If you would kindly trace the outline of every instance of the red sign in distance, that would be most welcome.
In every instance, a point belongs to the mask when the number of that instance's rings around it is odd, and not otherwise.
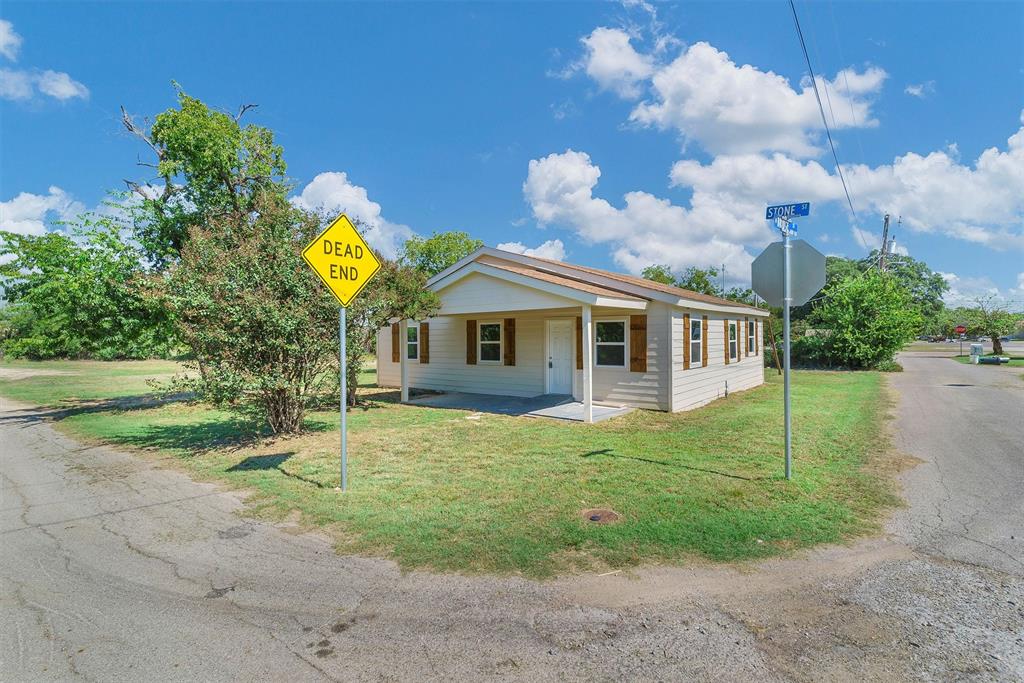
[[[956,333],[959,334],[964,334],[966,331],[966,327],[962,325],[958,325],[955,329]]]

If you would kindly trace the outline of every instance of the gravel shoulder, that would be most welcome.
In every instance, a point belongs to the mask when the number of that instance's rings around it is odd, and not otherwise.
[[[1019,498],[1024,470],[1019,447],[1024,388],[942,358],[911,355],[901,359],[908,371],[891,379],[899,398],[894,426],[898,447],[922,462],[901,476],[909,506],[895,515],[885,536],[755,564],[654,567],[604,576],[570,576],[547,582],[400,571],[386,560],[338,556],[323,537],[244,518],[244,502],[236,495],[106,447],[85,447],[56,431],[33,410],[0,399],[0,621],[0,680],[238,680],[623,680],[1024,680],[1024,599]]]

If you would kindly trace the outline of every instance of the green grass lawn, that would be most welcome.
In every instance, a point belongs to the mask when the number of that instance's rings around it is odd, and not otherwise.
[[[0,394],[53,407],[57,425],[79,437],[132,447],[201,478],[254,492],[248,499],[252,514],[274,520],[299,515],[303,524],[330,533],[340,552],[390,556],[404,567],[546,575],[565,570],[629,566],[648,561],[733,560],[763,557],[814,544],[841,541],[877,528],[882,508],[896,504],[882,427],[888,404],[879,373],[797,372],[794,377],[794,481],[783,480],[781,381],[770,371],[765,385],[691,412],[673,415],[643,411],[594,425],[489,415],[467,420],[468,412],[399,405],[394,391],[374,389],[372,372],[364,375],[364,406],[349,413],[350,492],[339,494],[337,412],[311,413],[304,435],[284,438],[265,437],[258,426],[230,413],[182,402],[137,407],[101,399],[144,394],[148,376],[174,373],[173,363],[66,363],[32,365],[74,374],[0,381]],[[582,509],[611,508],[623,517],[615,524],[597,525],[582,518]]]

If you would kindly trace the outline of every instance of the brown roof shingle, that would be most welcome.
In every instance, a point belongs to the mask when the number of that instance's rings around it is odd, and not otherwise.
[[[530,257],[536,260],[545,262],[589,274],[598,275],[621,282],[650,289],[681,298],[720,305],[744,307],[756,310],[764,310],[751,305],[664,284],[643,278],[590,267],[577,265],[538,257]]]
[[[599,285],[567,277],[547,271],[539,270],[495,259],[480,259],[481,263],[492,267],[578,290],[598,295],[633,301],[643,301],[643,298]]]

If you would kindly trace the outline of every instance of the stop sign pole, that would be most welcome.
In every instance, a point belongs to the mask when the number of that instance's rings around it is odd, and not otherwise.
[[[791,365],[791,339],[790,308],[794,305],[803,305],[825,285],[825,257],[803,240],[792,239],[796,233],[796,225],[790,221],[794,216],[809,216],[809,202],[768,207],[765,218],[774,221],[782,234],[783,241],[770,244],[751,264],[752,289],[771,306],[781,306],[783,313],[783,334],[784,338],[783,361],[784,388],[785,460],[785,476],[787,480],[792,479]]]
[[[790,308],[792,303],[791,286],[791,251],[790,232],[788,219],[782,219],[781,228],[783,239],[783,307],[784,365],[784,412],[785,434],[785,478],[791,481],[791,435],[791,407],[790,374],[791,357],[790,346]]]

